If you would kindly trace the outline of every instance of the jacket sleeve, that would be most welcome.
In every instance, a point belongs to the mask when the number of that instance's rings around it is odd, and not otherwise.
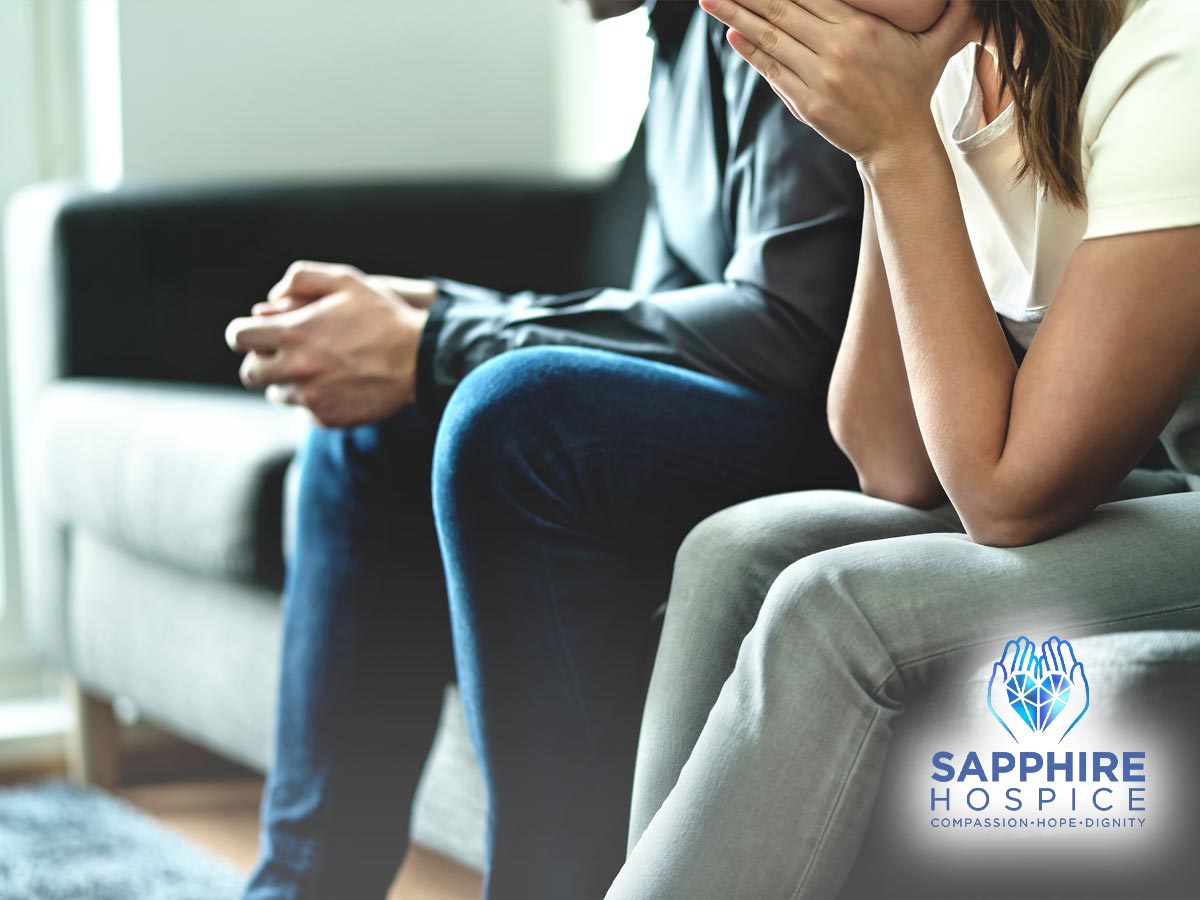
[[[638,290],[604,289],[563,296],[528,293],[509,295],[444,281],[420,344],[418,364],[418,401],[427,412],[438,416],[458,382],[484,361],[508,350],[543,345],[563,345],[600,349],[681,366],[801,402],[821,402],[842,330],[854,281],[862,208],[861,183],[852,161],[791,117],[773,94],[755,78],[738,142],[726,164],[725,198],[727,261],[715,277],[700,283],[670,250],[653,209],[648,219],[639,258]]]

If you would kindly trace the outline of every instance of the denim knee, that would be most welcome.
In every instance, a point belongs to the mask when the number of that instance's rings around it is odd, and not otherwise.
[[[441,518],[463,508],[478,509],[497,498],[526,500],[532,494],[556,496],[563,469],[569,465],[559,414],[574,407],[585,389],[574,365],[578,351],[556,348],[537,348],[512,352],[495,357],[471,372],[459,385],[445,409],[434,446],[433,487],[435,513]]]

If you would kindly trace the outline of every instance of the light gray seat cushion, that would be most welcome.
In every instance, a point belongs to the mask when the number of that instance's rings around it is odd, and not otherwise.
[[[277,585],[282,570],[281,517],[284,473],[305,431],[305,421],[293,410],[274,408],[260,397],[240,390],[103,379],[73,379],[53,383],[41,393],[34,422],[36,487],[48,511],[63,523],[132,553],[200,575]]]

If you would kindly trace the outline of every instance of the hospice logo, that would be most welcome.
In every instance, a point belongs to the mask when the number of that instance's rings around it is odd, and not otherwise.
[[[959,752],[941,749],[933,753],[928,813],[931,828],[962,830],[988,829],[1029,831],[1091,829],[1143,829],[1146,824],[1146,751],[1085,748],[1086,729],[1075,730],[1092,705],[1091,690],[1082,665],[1069,641],[1050,636],[1040,647],[1023,635],[1005,643],[987,684],[986,707],[1005,734],[996,733],[995,744]],[[1059,746],[1071,735],[1071,750]]]
[[[1007,642],[999,660],[994,665],[988,688],[987,703],[990,713],[1017,744],[1031,733],[1049,735],[1059,744],[1080,721],[1090,706],[1090,690],[1082,664],[1077,658],[1070,643],[1053,636],[1043,643],[1040,656],[1034,643],[1023,635]]]

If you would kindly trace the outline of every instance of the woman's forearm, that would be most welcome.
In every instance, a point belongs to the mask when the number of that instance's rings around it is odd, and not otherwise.
[[[855,466],[863,493],[917,507],[929,507],[945,498],[923,443],[913,406],[876,229],[869,185],[864,184],[865,198],[863,229],[858,268],[848,321],[831,380],[828,404],[829,421],[833,437]]]
[[[1000,463],[1007,436],[1017,368],[982,281],[965,224],[954,176],[944,149],[931,122],[925,141],[894,148],[863,165],[876,205],[876,221],[915,413],[932,466],[971,534],[992,542],[1008,542],[1005,533],[1013,520],[1024,515],[1023,498],[1000,478]]]

